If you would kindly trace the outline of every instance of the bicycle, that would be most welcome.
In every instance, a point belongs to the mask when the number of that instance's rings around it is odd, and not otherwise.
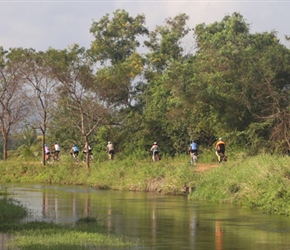
[[[83,157],[83,162],[85,163],[87,159],[87,155],[85,151]],[[91,162],[93,160],[93,156],[92,153],[89,153],[89,161]]]
[[[114,158],[114,153],[108,153],[108,156],[110,160],[113,160]]]
[[[53,154],[53,160],[56,161],[60,161],[59,152],[57,151],[52,152]]]
[[[196,165],[198,160],[198,156],[197,153],[193,152],[194,153],[190,153],[190,160],[191,164]]]
[[[50,163],[51,162],[51,158],[50,154],[46,154],[45,157],[45,162]]]
[[[73,159],[75,162],[79,162],[78,152],[76,153],[71,153],[71,155]]]
[[[227,161],[227,157],[224,153],[220,152],[218,153],[219,155],[217,160],[219,164],[220,163],[224,161],[225,163]]]
[[[161,159],[161,155],[157,152],[152,153],[155,155],[152,157],[152,161],[155,162],[156,161],[160,161]]]

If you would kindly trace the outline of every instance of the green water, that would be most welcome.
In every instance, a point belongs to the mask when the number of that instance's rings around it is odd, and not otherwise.
[[[212,249],[216,250],[235,249],[290,249],[290,218],[282,216],[266,215],[259,212],[246,210],[230,205],[196,201],[188,201],[186,197],[170,196],[148,193],[112,191],[97,190],[93,188],[65,186],[50,186],[34,184],[17,184],[13,185],[6,185],[8,191],[13,192],[13,197],[21,202],[33,211],[32,216],[26,220],[43,220],[58,223],[74,223],[77,219],[89,216],[97,218],[100,223],[106,225],[107,229],[121,235],[126,235],[130,240],[139,241],[137,249]]]

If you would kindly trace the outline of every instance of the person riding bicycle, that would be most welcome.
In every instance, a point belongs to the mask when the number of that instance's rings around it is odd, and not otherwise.
[[[155,161],[156,160],[156,156],[160,157],[158,156],[159,152],[159,148],[157,142],[154,142],[150,150],[152,153],[152,160]]]
[[[114,147],[111,141],[108,141],[107,147],[106,148],[106,152],[109,156],[110,159],[113,159],[114,158],[115,150],[114,152]]]
[[[85,145],[83,151],[84,154],[86,154],[88,148],[89,156],[90,155],[92,155],[92,149],[90,145],[88,145],[88,147]]]
[[[83,156],[83,161],[86,162],[87,154],[87,150],[88,152],[88,157],[91,161],[93,157],[92,155],[93,155],[91,146],[89,144],[88,147],[86,143],[83,150],[84,158]]]
[[[50,158],[50,150],[48,146],[46,145],[48,144],[44,144],[45,158],[45,159],[47,162]]]
[[[219,138],[215,146],[215,152],[218,159],[218,162],[221,162],[221,156],[225,156],[225,145],[226,145],[224,141],[223,142],[222,138]]]
[[[198,145],[197,144],[193,139],[189,147],[189,149],[190,155],[195,154],[197,155],[198,153]]]
[[[53,147],[52,145],[52,150],[54,155],[54,159],[57,160],[59,159],[60,147],[58,143],[56,142],[55,141]]]
[[[78,147],[74,144],[70,151],[70,153],[73,157],[75,159],[78,157],[79,151]]]

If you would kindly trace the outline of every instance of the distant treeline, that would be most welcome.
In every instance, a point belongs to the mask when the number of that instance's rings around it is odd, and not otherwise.
[[[118,10],[111,15],[107,14],[97,22],[93,22],[90,29],[93,38],[89,49],[75,44],[64,50],[51,48],[46,51],[36,51],[32,48],[0,48],[0,124],[3,140],[3,159],[8,158],[8,149],[21,147],[30,148],[36,143],[40,149],[44,143],[52,143],[56,141],[64,148],[69,148],[75,143],[79,145],[90,144],[97,151],[103,151],[108,139],[114,143],[117,152],[127,154],[134,151],[148,151],[153,142],[157,141],[163,153],[173,156],[187,151],[190,140],[195,139],[202,148],[212,147],[217,138],[223,137],[234,150],[245,149],[251,154],[267,151],[275,153],[287,153],[290,147],[290,51],[285,45],[281,44],[275,31],[250,34],[250,26],[239,13],[228,14],[220,21],[207,25],[203,23],[193,27],[186,26],[189,16],[182,14],[166,19],[163,25],[157,26],[153,31],[146,28],[144,15],[131,16],[124,10]],[[192,35],[193,44],[186,44],[185,37]],[[36,134],[41,135],[42,140],[36,140]],[[192,48],[191,52],[184,49]]]

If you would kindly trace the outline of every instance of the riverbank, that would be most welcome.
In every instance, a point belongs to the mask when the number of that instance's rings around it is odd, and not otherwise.
[[[29,215],[30,211],[26,208],[18,201],[11,198],[6,198],[9,194],[0,190],[0,234],[2,238],[1,245],[5,249],[22,249],[39,250],[43,249],[76,250],[92,248],[101,248],[105,247],[117,249],[127,247],[136,246],[135,242],[130,241],[124,237],[115,235],[114,232],[110,232],[95,218],[88,217],[79,219],[72,225],[68,224],[64,225],[45,222],[35,221],[25,223],[20,221]],[[3,238],[8,243],[3,246]]]
[[[62,162],[49,164],[44,166],[40,163],[28,161],[30,162],[2,161],[0,164],[0,181],[16,183],[19,182],[33,182],[90,186],[101,189],[128,190],[133,191],[156,192],[166,194],[181,195],[184,191],[183,186],[191,187],[192,192],[188,195],[189,199],[207,200],[211,201],[231,203],[240,205],[244,207],[259,209],[266,213],[280,214],[290,216],[290,210],[288,203],[290,196],[290,157],[284,156],[260,155],[246,158],[242,155],[228,158],[236,161],[230,161],[218,165],[201,157],[197,167],[190,165],[188,161],[188,156],[175,157],[174,159],[165,157],[159,162],[153,163],[147,159],[143,160],[129,159],[109,161],[96,161],[91,164],[91,169],[89,172],[84,163],[73,163],[70,158],[63,157]],[[196,171],[201,168],[207,165],[210,169],[202,169],[206,171]]]

